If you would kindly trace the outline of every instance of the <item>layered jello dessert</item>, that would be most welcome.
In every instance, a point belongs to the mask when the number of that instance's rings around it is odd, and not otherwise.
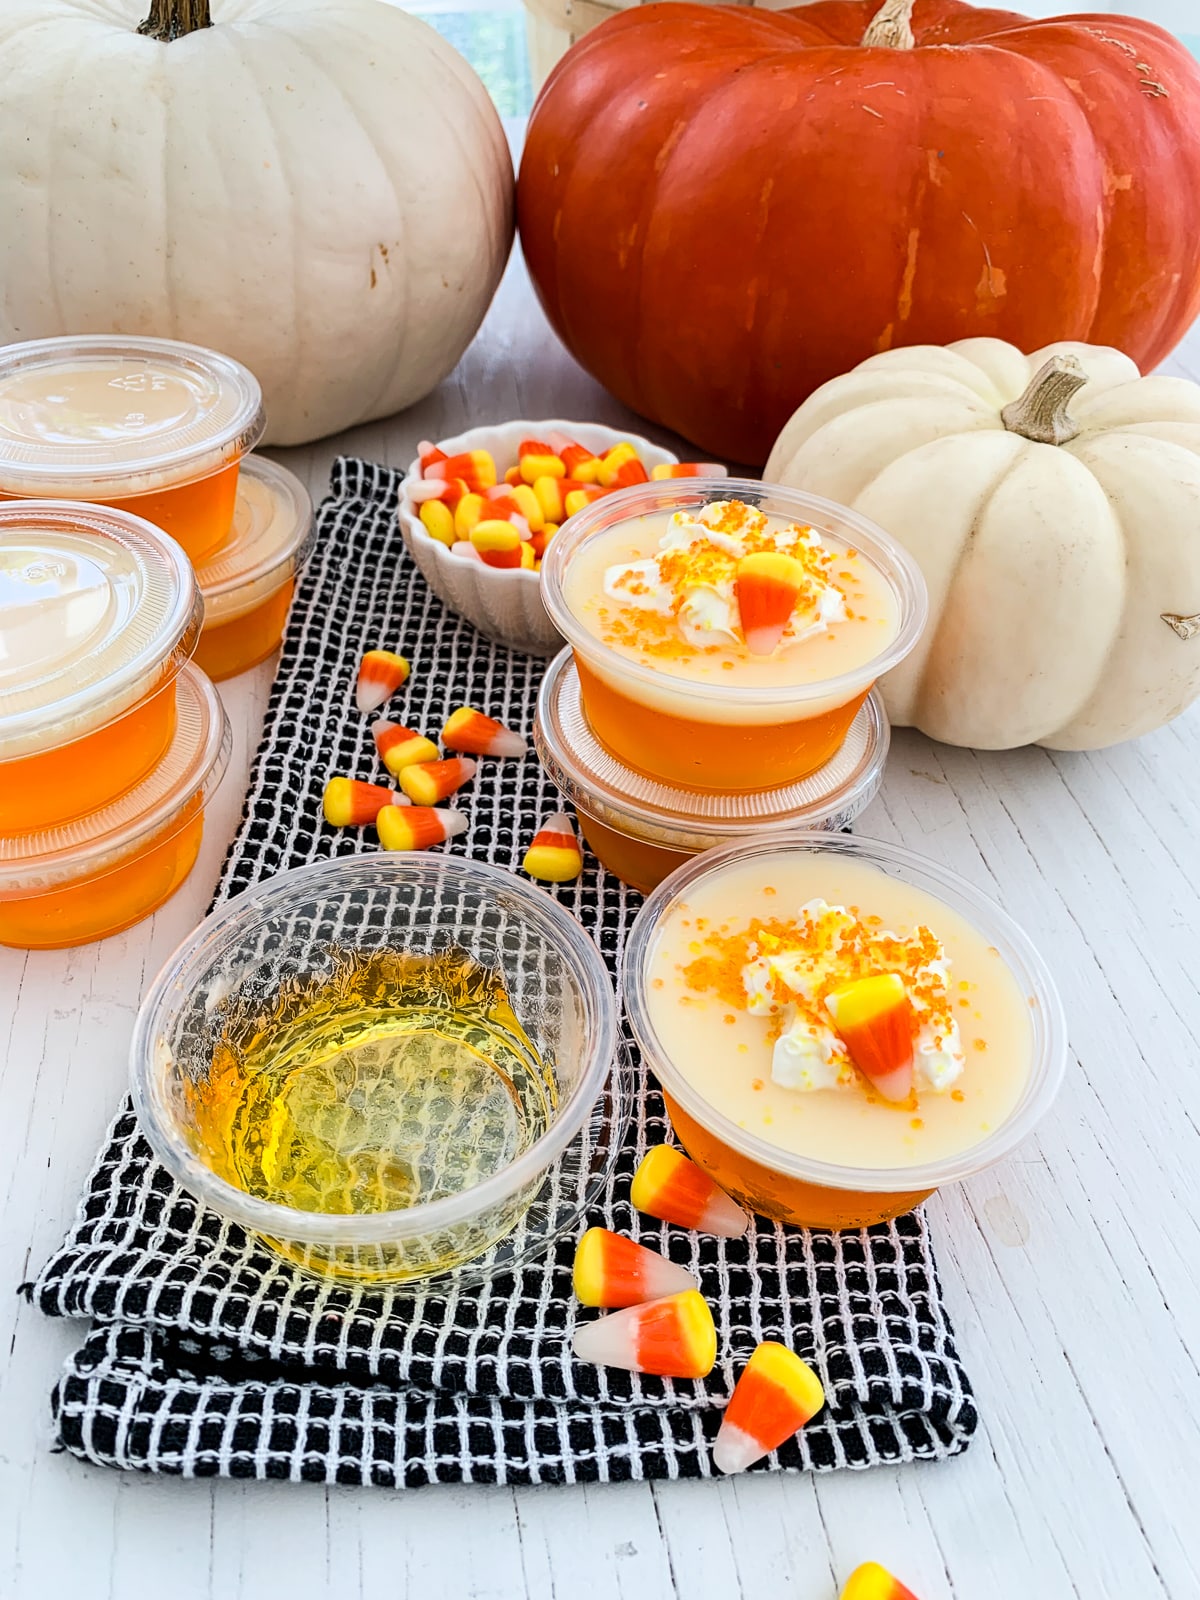
[[[624,490],[573,515],[552,543],[543,562],[543,598],[550,615],[573,649],[588,721],[597,737],[620,760],[655,779],[703,790],[755,790],[797,781],[825,764],[839,747],[876,678],[903,658],[918,639],[926,616],[926,592],[917,564],[890,537],[858,514],[798,491],[748,481],[715,479],[651,483]]]
[[[948,1181],[979,1170],[1006,1155],[1039,1119],[1058,1088],[1065,1060],[1065,1026],[1052,980],[1026,937],[995,905],[950,872],[903,849],[869,840],[798,833],[772,841],[733,845],[697,858],[661,884],[638,915],[627,950],[625,984],[632,1027],[664,1091],[672,1123],[686,1150],[737,1200],[763,1214],[805,1226],[860,1227],[897,1215]]]
[[[163,755],[176,729],[175,680],[199,637],[202,608],[191,565],[178,545],[142,519],[107,508],[46,501],[0,506],[0,835],[44,828],[98,809],[141,779]]]
[[[204,603],[204,625],[195,660],[217,682],[249,669],[269,656],[280,644],[298,574],[310,553],[313,529],[312,502],[304,486],[291,472],[256,454],[242,462],[233,526],[229,538],[196,572]]]
[[[98,502],[129,511],[170,533],[194,561],[201,561],[228,536],[234,516],[240,460],[259,442],[265,424],[260,387],[251,373],[237,361],[200,347],[164,339],[99,335],[27,342],[0,349],[0,498],[52,498]]]

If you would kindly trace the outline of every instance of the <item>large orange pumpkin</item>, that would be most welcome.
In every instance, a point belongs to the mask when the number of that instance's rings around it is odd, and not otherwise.
[[[636,7],[600,25],[571,50],[548,80],[532,114],[519,181],[519,226],[529,268],[551,322],[575,357],[621,400],[720,456],[760,463],[790,412],[817,386],[881,349],[991,334],[1029,351],[1063,338],[1120,347],[1147,370],[1173,347],[1200,309],[1200,68],[1179,42],[1153,24],[1119,17],[1081,16],[1041,22],[945,0],[825,0],[786,12],[673,3]]]

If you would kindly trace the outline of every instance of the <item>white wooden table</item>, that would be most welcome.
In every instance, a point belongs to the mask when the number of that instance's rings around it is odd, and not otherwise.
[[[1193,1600],[1199,1594],[1200,1238],[1200,1045],[1200,709],[1135,745],[1093,755],[977,754],[898,734],[884,788],[860,830],[931,853],[997,896],[1046,950],[1064,991],[1074,1052],[1065,1092],[1044,1130],[1011,1162],[929,1203],[947,1297],[985,1422],[969,1453],[950,1464],[820,1477],[762,1476],[716,1483],[543,1490],[434,1489],[411,1495],[306,1486],[159,1481],[86,1466],[53,1450],[47,1395],[81,1327],[45,1320],[14,1294],[61,1239],[102,1132],[125,1090],[127,1045],[140,997],[164,957],[202,916],[236,821],[273,669],[273,662],[222,688],[237,740],[232,767],[209,817],[202,857],[188,883],[153,919],[108,942],[62,953],[0,952],[0,1598],[11,1600],[96,1600],[147,1595],[179,1600],[348,1600],[443,1595],[455,1600],[688,1596],[688,1600],[833,1600],[840,1580],[864,1558],[887,1563],[926,1600]],[[322,494],[331,458],[342,450],[405,465],[416,440],[511,416],[634,421],[575,366],[548,332],[516,258],[480,337],[440,391],[405,416],[281,457]],[[1200,345],[1171,364],[1200,378]]]

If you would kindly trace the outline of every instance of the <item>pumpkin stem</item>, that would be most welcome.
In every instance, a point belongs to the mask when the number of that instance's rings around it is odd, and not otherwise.
[[[137,29],[139,34],[167,43],[199,30],[212,26],[210,11],[210,0],[150,0],[150,13]]]
[[[1077,357],[1070,355],[1057,355],[1043,365],[1020,397],[1003,408],[1001,418],[1006,429],[1034,442],[1062,445],[1076,437],[1081,430],[1069,417],[1067,409],[1072,398],[1089,380]]]
[[[1161,618],[1181,640],[1187,641],[1200,636],[1200,613],[1190,616],[1163,613]]]
[[[915,0],[886,0],[869,24],[861,40],[862,46],[909,50],[915,47],[915,37],[912,27],[912,16]]]

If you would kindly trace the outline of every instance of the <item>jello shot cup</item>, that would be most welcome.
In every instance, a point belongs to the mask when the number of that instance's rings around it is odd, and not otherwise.
[[[745,479],[652,481],[603,497],[568,519],[548,549],[541,572],[545,608],[574,652],[587,718],[598,739],[621,761],[656,780],[701,790],[756,790],[792,783],[818,770],[835,754],[875,682],[911,651],[926,624],[927,598],[920,568],[899,543],[859,513],[800,491]],[[799,573],[794,610],[783,620],[776,611],[781,587],[761,566],[763,555],[783,555],[783,574]],[[716,531],[687,546],[701,522]]]
[[[196,649],[203,608],[191,565],[179,546],[149,523],[121,511],[78,503],[27,500],[0,507],[0,836],[43,829],[99,809],[138,782],[163,757],[176,729],[176,677]]]
[[[204,601],[204,626],[194,659],[217,682],[245,671],[266,659],[280,644],[297,578],[310,553],[314,526],[312,502],[303,484],[290,472],[263,457],[252,455],[242,462],[233,528],[229,540],[195,573]]]
[[[54,498],[98,503],[126,510],[156,525],[176,540],[194,562],[201,562],[228,537],[233,522],[240,463],[262,436],[265,420],[259,383],[243,365],[215,351],[171,340],[120,335],[97,335],[22,342],[0,350],[0,498]]]
[[[803,831],[755,842],[740,841],[697,857],[673,873],[648,897],[631,930],[624,959],[623,984],[628,1018],[646,1064],[661,1086],[674,1132],[689,1155],[741,1204],[762,1215],[800,1226],[837,1229],[869,1226],[909,1211],[943,1185],[969,1177],[1008,1157],[1043,1118],[1060,1087],[1066,1063],[1066,1025],[1059,997],[1047,967],[1024,932],[990,899],[951,870],[899,846],[859,837]],[[787,1015],[744,1016],[730,996],[739,983],[738,961],[704,965],[755,916],[753,954],[773,947],[790,959],[781,925],[809,895],[867,917],[878,911],[886,940],[922,922],[940,942],[965,1060],[961,1075],[898,1104],[887,1102],[851,1070],[852,1081],[803,1087],[798,1077],[777,1081],[772,1042],[787,1030]],[[713,979],[726,986],[708,1010],[698,988]],[[688,1034],[703,1035],[702,1050],[687,1046]]]

